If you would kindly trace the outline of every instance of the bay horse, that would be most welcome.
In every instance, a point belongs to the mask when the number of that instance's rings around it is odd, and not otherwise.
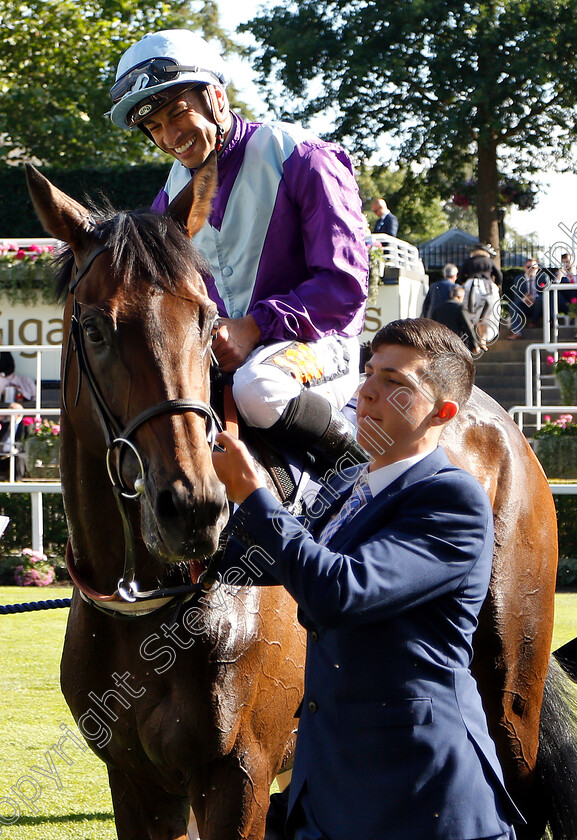
[[[194,810],[202,840],[262,840],[271,779],[290,762],[295,743],[295,712],[303,692],[304,640],[293,603],[282,587],[212,586],[197,579],[205,558],[214,553],[226,521],[227,503],[210,458],[213,417],[209,404],[210,335],[216,311],[206,294],[203,264],[190,241],[207,216],[216,179],[216,160],[210,159],[163,216],[137,211],[95,220],[87,209],[56,188],[31,166],[27,170],[30,193],[45,230],[68,244],[57,292],[66,299],[62,386],[61,478],[70,539],[67,554],[75,587],[63,651],[61,681],[66,701],[91,747],[107,764],[119,840],[186,840],[189,808]],[[539,840],[549,822],[555,840],[577,838],[577,758],[575,722],[565,691],[570,682],[550,656],[557,554],[555,509],[545,475],[517,426],[493,400],[477,389],[441,440],[451,459],[477,477],[491,497],[495,519],[495,557],[490,590],[475,638],[473,666],[509,789],[529,824],[517,830],[519,840]]]

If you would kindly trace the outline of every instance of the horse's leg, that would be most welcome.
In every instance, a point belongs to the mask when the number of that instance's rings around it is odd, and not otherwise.
[[[195,783],[190,792],[191,800],[198,823],[201,840],[263,840],[269,801],[270,785],[272,781],[269,761],[253,745],[247,749],[238,748],[231,754],[202,769],[202,787]],[[245,765],[250,760],[250,767]]]
[[[541,734],[537,762],[537,777],[548,806],[547,814],[552,840],[565,840],[577,837],[577,692],[575,680],[565,673],[555,658],[551,656],[545,687],[541,716]]]
[[[190,811],[189,803],[185,797],[171,796],[150,780],[130,778],[123,772],[115,768],[109,767],[108,772],[117,832],[119,840],[187,840],[187,828]]]

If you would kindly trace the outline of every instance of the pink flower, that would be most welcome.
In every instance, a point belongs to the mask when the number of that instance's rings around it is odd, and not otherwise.
[[[30,426],[34,424],[34,420],[32,417],[26,416],[22,419],[23,426]]]
[[[570,302],[572,304],[577,304],[577,298],[572,298]]]
[[[29,548],[24,548],[21,552],[22,554],[31,558],[34,558],[34,562],[40,560],[43,562],[47,562],[47,557],[45,554],[37,552]]]
[[[545,415],[543,419],[544,419],[545,422],[550,422],[551,420],[551,416],[549,415]]]
[[[16,254],[14,258],[16,260],[22,260],[26,257],[26,253],[23,249],[19,249]]]
[[[54,425],[53,426],[51,431],[52,433],[52,435],[57,436],[60,434],[60,425],[56,424]]]
[[[549,365],[553,365],[555,362],[554,356],[550,355],[547,358],[547,364]]]

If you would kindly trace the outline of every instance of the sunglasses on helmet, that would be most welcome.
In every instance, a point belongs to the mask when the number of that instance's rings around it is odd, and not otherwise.
[[[177,63],[174,59],[166,58],[154,58],[140,63],[129,70],[119,79],[115,82],[110,91],[111,100],[114,105],[121,101],[126,94],[134,90],[144,90],[155,85],[177,80],[182,73],[206,73],[213,77],[216,83],[222,82],[213,72],[197,66],[184,66]]]

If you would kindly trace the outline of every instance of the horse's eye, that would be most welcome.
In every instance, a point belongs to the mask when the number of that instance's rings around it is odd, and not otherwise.
[[[94,321],[88,320],[82,324],[83,329],[88,340],[92,343],[101,343],[104,339],[103,333]]]

